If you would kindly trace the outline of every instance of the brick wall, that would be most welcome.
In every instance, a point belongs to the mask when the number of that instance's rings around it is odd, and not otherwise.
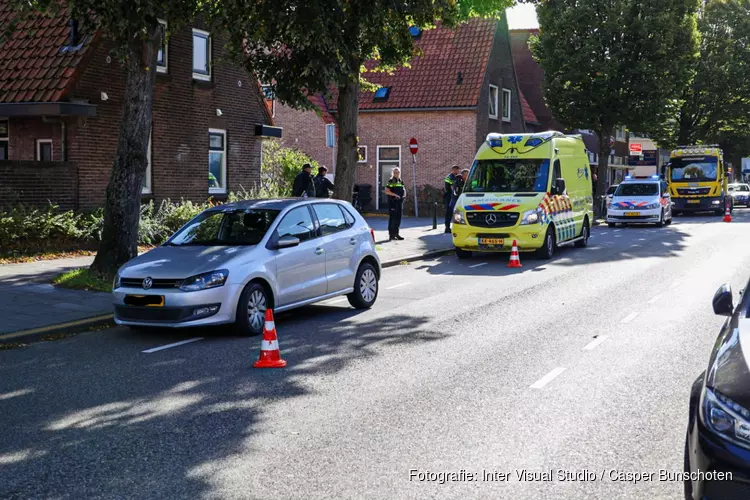
[[[40,118],[18,118],[14,117],[9,119],[9,142],[8,147],[10,160],[27,161],[36,161],[36,141],[40,139],[51,139],[53,142],[53,161],[62,161],[61,137],[62,137],[60,119],[51,119],[44,121]]]
[[[326,147],[326,140],[325,123],[318,114],[312,111],[299,111],[275,102],[275,122],[284,128],[284,136],[282,140],[283,147],[296,148],[303,152],[322,165],[326,166],[331,174],[335,173],[332,163],[332,149]]]
[[[62,162],[51,162],[19,161],[11,160],[9,161],[0,161],[0,207],[8,207],[20,202],[42,206],[51,203],[57,205],[66,210],[77,208],[77,168],[75,164]]]

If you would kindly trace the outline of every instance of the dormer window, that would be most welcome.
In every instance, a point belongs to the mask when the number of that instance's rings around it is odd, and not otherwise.
[[[375,91],[374,102],[383,102],[387,100],[389,96],[390,92],[390,87],[382,87],[378,89]]]
[[[415,39],[419,39],[421,36],[423,32],[422,28],[421,28],[417,26],[410,26],[409,31],[410,35]]]

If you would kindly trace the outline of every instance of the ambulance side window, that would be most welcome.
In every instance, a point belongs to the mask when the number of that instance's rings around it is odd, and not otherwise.
[[[559,160],[555,160],[553,168],[550,191],[554,188],[556,179],[561,178],[562,178],[561,167],[560,161]]]

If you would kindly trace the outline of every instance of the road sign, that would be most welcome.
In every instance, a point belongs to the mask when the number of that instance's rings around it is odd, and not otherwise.
[[[610,137],[609,142],[610,147],[614,147],[615,143],[615,141],[614,137]]]
[[[643,147],[642,144],[636,143],[632,143],[629,145],[630,149],[630,154],[633,155],[641,155],[643,151]]]
[[[330,148],[334,148],[336,145],[336,124],[326,124],[326,147]]]
[[[412,155],[416,155],[418,151],[418,143],[416,138],[411,138],[409,144],[409,148]]]

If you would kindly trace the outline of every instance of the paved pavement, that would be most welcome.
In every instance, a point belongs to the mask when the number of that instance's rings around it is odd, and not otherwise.
[[[576,470],[681,471],[690,385],[704,368],[723,319],[712,315],[710,300],[717,286],[729,281],[737,292],[746,285],[750,267],[750,212],[738,210],[731,225],[712,217],[680,218],[669,228],[596,228],[587,249],[565,248],[551,262],[522,257],[523,270],[506,269],[507,256],[458,261],[453,254],[385,270],[378,302],[370,311],[354,311],[343,301],[333,301],[281,315],[276,320],[285,370],[254,370],[260,340],[234,337],[223,328],[178,332],[135,333],[119,328],[0,352],[0,498],[25,498],[385,499],[680,499],[682,483],[662,482],[591,481],[520,481],[516,471]],[[410,478],[410,468],[421,472],[510,472],[509,480],[428,482]],[[194,341],[155,351],[150,349],[190,339]]]
[[[113,313],[109,294],[69,290],[53,286],[49,283],[54,277],[67,270],[90,265],[94,257],[80,257],[0,266],[0,311],[4,312],[0,323],[0,334],[36,329],[92,317],[97,317]],[[367,220],[376,232],[377,250],[384,262],[410,256],[421,255],[427,252],[452,248],[451,236],[442,234],[440,229],[433,231],[431,219],[405,218],[402,225],[404,241],[388,242],[387,218],[374,217]]]

